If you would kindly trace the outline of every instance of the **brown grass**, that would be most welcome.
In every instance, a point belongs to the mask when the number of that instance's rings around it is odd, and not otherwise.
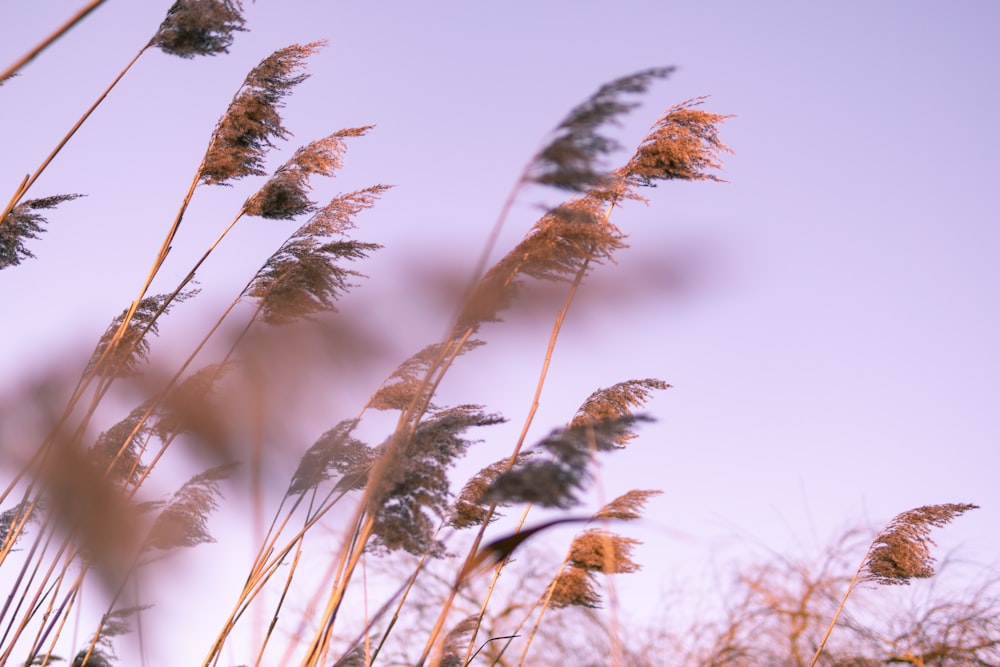
[[[351,370],[387,361],[363,323],[337,315],[342,297],[364,284],[363,264],[381,246],[354,238],[357,218],[368,215],[390,188],[380,183],[334,196],[325,204],[313,197],[314,177],[332,178],[347,166],[348,141],[365,136],[372,126],[343,129],[301,146],[270,174],[267,165],[276,149],[293,135],[282,116],[285,102],[308,75],[308,61],[325,43],[320,41],[280,48],[251,70],[222,113],[195,168],[135,297],[110,324],[76,377],[53,373],[0,405],[3,436],[16,444],[5,462],[12,476],[2,496],[0,563],[13,582],[1,611],[0,663],[50,664],[68,649],[67,625],[83,610],[100,612],[96,628],[74,651],[71,665],[108,665],[115,661],[113,639],[135,628],[141,639],[149,603],[143,592],[168,557],[215,541],[213,514],[227,501],[255,541],[248,567],[236,558],[219,576],[232,579],[237,591],[205,652],[203,665],[216,665],[235,650],[254,664],[347,665],[387,664],[395,651],[413,665],[467,665],[480,656],[508,665],[507,647],[519,640],[519,665],[535,650],[549,609],[596,608],[604,604],[606,577],[635,572],[637,539],[616,532],[623,522],[637,521],[655,490],[630,490],[588,516],[579,509],[592,499],[600,461],[629,445],[650,417],[636,411],[670,384],[656,378],[630,379],[599,390],[532,444],[537,410],[570,308],[597,266],[614,262],[628,241],[621,207],[663,181],[716,181],[725,147],[718,128],[731,117],[703,111],[701,98],[668,107],[625,158],[611,131],[655,83],[671,76],[672,68],[651,68],[607,83],[569,112],[531,157],[485,238],[483,254],[439,340],[425,341],[383,381],[360,385]],[[546,283],[560,295],[527,411],[510,442],[492,435],[507,418],[472,402],[443,405],[441,384],[459,359],[488,343],[487,325],[497,325],[532,286]],[[148,48],[183,58],[225,54],[245,26],[240,1],[178,0],[148,42],[35,170],[16,187],[0,219],[0,269],[12,270],[34,256],[27,244],[40,240],[47,211],[80,195],[25,198],[38,178]],[[298,224],[177,363],[157,357],[152,342],[173,309],[199,296],[191,286],[229,234],[247,216]],[[901,514],[878,536],[853,582],[900,583],[933,574],[929,529],[946,524],[973,505],[936,505]],[[149,295],[175,245],[186,242],[178,232],[201,186],[230,185],[243,179],[260,179],[259,188],[234,209],[221,232],[171,291]],[[494,597],[511,564],[539,535],[583,524],[560,563],[554,558],[512,604]],[[294,422],[313,373],[358,398],[360,412],[346,417],[324,407],[320,416],[332,424],[308,447]],[[531,186],[569,197],[548,210],[495,265],[486,264],[513,204]],[[457,465],[479,448],[492,463],[467,480],[454,478]],[[630,664],[615,614],[607,628],[612,664]],[[369,564],[377,559],[406,566],[386,581],[368,582]],[[494,520],[511,506],[520,512],[516,527],[497,528]],[[555,517],[526,524],[534,506],[556,511]],[[237,646],[252,623],[251,642]],[[428,580],[439,589],[427,598]]]

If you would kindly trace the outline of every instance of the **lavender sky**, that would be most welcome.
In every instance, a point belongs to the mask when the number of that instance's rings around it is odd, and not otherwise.
[[[335,421],[352,415],[394,364],[444,332],[449,312],[418,278],[445,264],[461,275],[471,270],[497,214],[528,158],[563,115],[605,81],[652,66],[677,65],[676,75],[656,86],[615,136],[632,146],[665,106],[706,94],[706,110],[737,116],[722,126],[722,138],[736,153],[725,158],[724,183],[670,183],[651,192],[651,206],[630,205],[612,220],[628,234],[631,248],[593,275],[594,294],[571,313],[536,420],[535,438],[567,420],[591,390],[633,377],[660,377],[675,386],[648,406],[657,420],[629,450],[609,461],[601,482],[608,496],[633,488],[662,488],[641,531],[646,585],[736,539],[777,549],[798,543],[819,544],[851,522],[880,526],[902,510],[933,503],[972,502],[983,506],[940,533],[940,544],[991,564],[999,553],[1000,334],[998,205],[1000,8],[995,2],[621,2],[402,3],[263,0],[245,6],[249,32],[238,35],[229,55],[185,61],[153,50],[142,58],[33,189],[32,194],[86,193],[51,215],[48,233],[29,247],[39,258],[0,272],[0,391],[7,395],[61,354],[89,347],[135,295],[220,114],[250,68],[278,47],[326,38],[330,44],[310,61],[310,77],[289,99],[283,118],[296,137],[270,162],[277,167],[297,145],[345,127],[376,124],[369,136],[352,141],[344,171],[332,182],[315,184],[320,197],[380,182],[397,186],[360,222],[355,237],[386,246],[360,269],[370,276],[344,306],[382,321],[391,355],[344,411],[303,427],[302,449]],[[171,1],[110,1],[0,89],[0,187],[12,191],[157,28]],[[535,323],[526,315],[458,370],[445,395],[488,404],[519,427],[529,403],[551,315],[543,312]],[[294,225],[247,219],[199,275],[203,292],[163,333],[200,330],[199,317],[227,303]],[[259,183],[246,181],[231,189],[198,192],[155,293],[171,289]],[[10,63],[77,9],[79,2],[7,0],[0,9],[0,65]],[[526,232],[551,192],[522,195],[504,229],[495,258]],[[508,431],[485,436],[497,459],[509,450]]]

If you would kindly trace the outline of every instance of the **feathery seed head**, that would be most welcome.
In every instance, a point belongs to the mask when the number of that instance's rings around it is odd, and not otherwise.
[[[623,537],[612,532],[601,529],[589,529],[577,536],[571,544],[569,559],[571,566],[589,571],[605,573],[605,574],[630,573],[639,570],[640,566],[631,557],[633,549],[641,541]]]
[[[283,125],[278,112],[291,89],[309,77],[302,72],[306,59],[318,50],[325,42],[314,42],[304,45],[292,45],[276,52],[264,60],[249,73],[215,130],[201,172],[201,182],[208,184],[226,184],[230,181],[252,175],[264,175],[263,160],[267,150],[274,146],[273,140],[287,138],[290,133]]]
[[[264,321],[273,325],[287,324],[323,311],[335,311],[334,301],[352,286],[351,277],[364,277],[360,272],[340,267],[336,260],[352,261],[365,258],[380,245],[349,240],[323,243],[316,239],[292,237],[267,261],[244,291],[244,295],[258,299],[261,315]]]
[[[575,107],[553,132],[553,138],[536,156],[527,169],[526,181],[574,191],[581,191],[607,183],[608,175],[602,168],[601,160],[620,147],[620,143],[598,132],[603,126],[617,124],[619,117],[638,106],[637,102],[624,100],[624,96],[644,93],[655,80],[665,78],[673,72],[673,68],[653,68],[620,78],[604,85],[586,101]]]
[[[886,585],[908,585],[912,578],[925,578],[933,576],[935,559],[930,555],[930,545],[936,545],[930,537],[931,529],[941,527],[949,523],[956,517],[969,510],[979,508],[973,504],[942,504],[916,508],[899,514],[876,536],[864,565],[864,580]]]
[[[315,203],[309,197],[310,186],[309,177],[315,174],[331,177],[343,166],[342,157],[346,150],[345,137],[362,136],[371,126],[340,131],[297,149],[292,158],[278,169],[259,191],[245,202],[243,209],[247,215],[273,219],[292,219],[301,214],[315,210]]]
[[[166,53],[184,58],[192,58],[199,55],[215,55],[227,52],[233,41],[233,32],[244,31],[245,20],[242,16],[242,4],[237,0],[177,0],[170,9],[150,43]]]
[[[466,647],[471,639],[471,635],[479,626],[479,616],[474,614],[465,618],[454,626],[446,635],[439,667],[463,667]]]
[[[593,519],[635,520],[640,518],[647,502],[652,497],[663,493],[659,490],[631,490],[607,504],[594,514]]]
[[[38,238],[39,234],[45,230],[46,218],[36,211],[54,208],[63,202],[83,196],[79,194],[67,194],[23,201],[12,209],[0,222],[0,269],[20,264],[22,260],[36,257],[24,245],[25,240]]]
[[[630,187],[640,186],[653,187],[661,180],[722,180],[707,171],[721,168],[719,154],[732,152],[718,137],[718,126],[734,116],[713,114],[694,108],[702,103],[705,98],[696,98],[671,107],[657,121],[652,130],[642,142],[630,161],[619,173]]]
[[[374,204],[386,186],[375,186],[366,189],[340,196],[318,212],[292,235],[265,263],[242,294],[258,299],[261,316],[268,324],[284,324],[325,311],[335,311],[334,301],[352,286],[351,278],[364,275],[339,265],[338,260],[352,261],[365,258],[380,245],[349,240],[325,242],[322,237],[340,233],[353,225],[352,216]]]
[[[601,598],[597,591],[595,576],[591,571],[569,565],[562,570],[553,584],[553,590],[550,601],[550,606],[557,609],[572,606],[576,606],[588,608],[600,608]]]
[[[454,528],[461,529],[482,524],[489,513],[487,507],[483,502],[483,497],[499,476],[511,468],[511,462],[509,457],[495,462],[484,468],[471,478],[463,487],[449,512],[449,525]],[[535,453],[531,451],[526,451],[518,454],[515,465],[521,465]],[[498,513],[494,512],[491,521],[499,517]]]
[[[115,339],[115,335],[128,312],[128,308],[124,309],[110,324],[100,339],[88,363],[87,373],[97,373],[103,375],[131,376],[135,374],[139,365],[148,359],[150,346],[149,335],[156,336],[158,332],[158,320],[160,316],[169,313],[174,304],[183,302],[198,294],[198,289],[179,292],[174,295],[163,294],[143,298],[128,324],[125,334],[117,341],[113,350],[108,351],[108,347]]]
[[[612,225],[606,223],[604,211],[606,204],[592,197],[584,196],[570,201],[547,212],[516,247],[493,266],[482,279],[465,305],[457,321],[456,333],[470,328],[477,329],[482,322],[499,321],[499,313],[509,307],[523,286],[523,278],[528,277],[543,281],[571,282],[580,271],[594,264],[613,259],[614,252],[626,246],[620,231]]]
[[[89,647],[80,650],[74,658],[72,667],[110,667],[117,662],[117,656],[111,639],[133,632],[132,618],[153,605],[140,605],[113,610],[103,615],[98,629]]]
[[[143,442],[150,431],[150,426],[143,420],[150,406],[147,401],[136,408],[125,418],[101,434],[98,438],[93,449],[93,453],[99,466],[110,469],[111,478],[121,483],[136,483],[146,469],[140,460]]]
[[[373,548],[377,550],[392,550],[403,549],[412,554],[439,556],[444,553],[443,544],[434,539],[432,516],[446,517],[449,486],[447,470],[468,448],[472,442],[461,436],[467,428],[493,425],[505,421],[500,415],[484,413],[479,405],[461,405],[436,412],[419,423],[405,446],[388,449],[385,455],[395,457],[382,477],[369,483],[377,485],[369,502],[369,509],[375,517]]]
[[[611,451],[622,448],[623,436],[630,433],[633,425],[639,421],[648,421],[648,417],[627,415],[617,418],[588,423],[555,430],[534,448],[544,450],[551,456],[528,459],[498,476],[482,496],[482,502],[499,504],[510,503],[530,503],[563,509],[571,508],[580,502],[577,493],[585,488],[591,479],[589,468],[593,452]]]
[[[366,657],[365,646],[360,644],[339,658],[333,665],[333,667],[368,667],[368,661]]]
[[[218,483],[230,475],[236,464],[225,464],[207,470],[193,477],[176,492],[171,500],[156,518],[152,530],[145,543],[144,549],[154,549],[167,550],[179,547],[188,547],[215,541],[207,529],[207,522],[211,513],[218,508],[218,498],[221,494]]]
[[[447,347],[439,342],[427,346],[402,363],[373,395],[369,402],[370,407],[380,410],[406,410],[416,398],[431,368],[440,362]],[[447,350],[456,356],[484,345],[484,342],[470,339],[457,351]],[[429,409],[437,409],[432,403],[427,403]],[[424,392],[429,391],[429,387],[424,386]]]
[[[28,500],[24,500],[16,505],[0,513],[0,549],[6,548],[8,537],[11,533],[12,529],[16,529],[16,536],[12,538],[15,542],[26,533],[22,524],[32,520],[36,516],[33,512],[29,514],[29,508],[32,503]]]
[[[287,495],[295,495],[315,488],[322,482],[330,478],[332,471],[339,472],[342,476],[338,486],[352,490],[363,487],[366,480],[366,472],[373,461],[375,454],[372,449],[360,441],[350,436],[357,425],[357,420],[344,420],[322,435],[303,456],[290,484]]]
[[[374,206],[379,197],[394,186],[380,184],[360,190],[340,195],[331,200],[327,205],[317,210],[312,216],[307,224],[300,229],[299,234],[303,236],[326,236],[341,235],[355,227],[353,219],[362,211]]]
[[[609,420],[632,415],[632,408],[643,406],[649,399],[653,390],[664,390],[670,388],[669,384],[657,379],[644,379],[642,380],[629,380],[594,392],[579,409],[569,425],[576,427],[605,420]],[[636,437],[635,432],[628,431],[623,432],[616,444],[623,446],[630,440]]]

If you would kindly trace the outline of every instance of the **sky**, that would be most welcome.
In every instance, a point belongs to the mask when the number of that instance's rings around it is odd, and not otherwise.
[[[152,51],[144,55],[33,188],[33,196],[85,192],[50,215],[47,234],[29,246],[38,258],[0,272],[0,392],[7,396],[58,358],[85,351],[135,295],[220,115],[248,70],[278,47],[324,39],[329,44],[308,63],[311,77],[290,96],[282,117],[295,136],[269,163],[277,167],[298,145],[342,128],[375,124],[368,136],[352,140],[344,169],[333,181],[315,183],[317,197],[384,182],[396,186],[360,221],[354,237],[385,246],[358,268],[368,275],[342,308],[372,318],[390,354],[367,370],[362,391],[335,390],[337,409],[322,408],[301,426],[302,446],[359,407],[397,362],[441,336],[448,324],[447,295],[430,289],[441,266],[462,277],[472,270],[498,213],[526,163],[566,112],[608,80],[656,65],[678,67],[615,132],[624,146],[633,146],[664,108],[706,94],[705,110],[732,115],[720,131],[730,148],[720,183],[667,183],[614,214],[631,247],[593,273],[560,341],[532,433],[536,438],[568,420],[591,391],[629,378],[658,377],[674,386],[647,406],[657,422],[603,468],[601,487],[608,496],[633,488],[662,488],[641,528],[642,589],[731,545],[781,551],[797,545],[821,545],[848,524],[878,527],[903,510],[927,504],[969,502],[982,506],[939,533],[938,543],[988,565],[998,559],[1000,412],[998,176],[1000,98],[996,84],[1000,8],[995,2],[632,2],[464,3],[265,1],[246,4],[247,27],[226,56],[185,60]],[[0,89],[0,186],[13,190],[153,33],[172,2],[109,1]],[[504,455],[527,410],[552,317],[541,308],[516,315],[457,367],[442,396],[481,402],[511,419],[511,428],[483,435],[485,463]],[[218,313],[294,226],[245,219],[199,275],[202,293],[163,324],[162,339],[197,338],[207,314]],[[249,178],[232,188],[198,191],[155,291],[169,291],[257,186]],[[12,62],[78,8],[79,2],[8,0],[0,10],[0,65]],[[532,190],[517,198],[492,259],[516,244],[554,194]]]

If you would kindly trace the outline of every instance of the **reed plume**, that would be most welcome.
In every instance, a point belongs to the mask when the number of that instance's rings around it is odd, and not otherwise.
[[[72,663],[73,667],[110,667],[119,660],[112,641],[112,639],[131,633],[133,629],[133,617],[137,617],[141,612],[151,607],[151,605],[138,605],[113,610],[104,614],[101,619],[98,628],[90,642],[88,647],[80,650],[76,655]]]
[[[863,566],[861,580],[883,585],[909,585],[914,578],[927,578],[933,576],[935,559],[930,552],[930,546],[937,545],[930,536],[932,528],[941,528],[965,512],[979,507],[973,504],[944,504],[918,507],[899,514],[876,536]]]
[[[238,0],[177,0],[172,6],[149,43],[166,53],[188,59],[201,55],[215,55],[228,52],[234,38],[233,32],[246,31],[242,5]]]
[[[608,175],[601,161],[621,147],[619,142],[601,133],[607,126],[617,124],[619,117],[639,106],[638,102],[624,100],[625,96],[643,94],[655,80],[667,78],[675,68],[652,68],[617,79],[602,86],[588,99],[573,109],[556,128],[550,141],[539,151],[526,169],[526,181],[573,191],[584,191],[606,183]]]
[[[0,548],[7,550],[10,545],[7,544],[8,537],[16,542],[26,532],[22,524],[37,517],[30,510],[31,503],[27,500],[23,500],[12,507],[0,513]]]
[[[45,231],[47,220],[39,211],[52,209],[62,203],[83,196],[79,194],[67,194],[23,201],[12,208],[0,221],[0,269],[18,265],[24,260],[36,256],[25,246],[25,241],[39,238],[39,234]]]
[[[337,260],[353,261],[365,258],[380,245],[353,241],[340,241],[321,243],[311,238],[294,238],[285,243],[279,251],[269,258],[244,295],[258,300],[263,320],[270,324],[285,324],[316,313],[335,310],[335,300],[352,286],[351,278],[364,276],[359,272],[338,265]]]
[[[884,585],[907,585],[914,578],[927,578],[934,575],[934,559],[930,553],[930,545],[936,544],[930,537],[931,529],[943,527],[966,511],[977,509],[978,505],[951,503],[918,507],[899,514],[877,534],[849,585],[810,663],[810,667],[817,663],[850,595],[859,583],[868,582]]]
[[[124,377],[135,374],[140,364],[148,360],[150,347],[149,334],[158,335],[158,316],[168,312],[174,304],[183,302],[197,294],[197,289],[171,295],[165,294],[146,297],[139,302],[126,326],[125,321],[130,309],[126,309],[113,320],[101,337],[88,363],[85,374],[115,375]],[[124,326],[124,333],[116,337],[116,335]]]
[[[352,278],[363,277],[362,273],[342,267],[341,262],[363,259],[382,246],[347,239],[327,240],[330,236],[341,235],[354,226],[353,218],[360,212],[371,207],[389,187],[378,185],[336,197],[319,210],[302,195],[285,200],[295,202],[290,206],[282,206],[272,199],[268,205],[267,185],[246,204],[260,209],[261,213],[288,214],[293,207],[299,211],[315,210],[314,215],[304,224],[269,258],[240,295],[257,299],[259,316],[268,324],[284,324],[325,311],[335,311],[335,301],[353,285]],[[292,181],[296,192],[303,192],[304,179],[311,173],[332,174],[340,165],[339,157],[343,150],[343,137],[361,135],[367,128],[340,132],[297,151],[296,156],[270,182],[285,183],[274,187],[280,189]]]
[[[308,196],[310,188],[309,177],[315,174],[330,177],[343,166],[343,155],[346,150],[345,137],[363,136],[370,127],[342,130],[299,148],[287,162],[276,170],[260,190],[246,201],[242,210],[248,215],[271,219],[288,220],[316,209],[316,205]]]
[[[596,391],[590,395],[577,411],[570,423],[570,427],[580,427],[590,424],[632,416],[632,409],[646,405],[652,394],[652,390],[668,390],[672,386],[661,380],[648,378],[640,380],[629,380]],[[620,447],[625,446],[628,442],[636,437],[635,433],[625,432],[614,443]]]
[[[208,518],[212,512],[218,508],[218,499],[221,494],[219,482],[231,474],[236,464],[229,463],[211,468],[189,479],[174,495],[157,516],[149,535],[145,540],[144,549],[154,549],[165,551],[180,547],[191,547],[201,544],[215,541],[207,527]]]
[[[333,667],[369,667],[369,663],[365,654],[364,646],[358,646],[346,653],[333,663]]]
[[[406,360],[385,380],[380,388],[373,394],[368,403],[369,407],[379,410],[394,410],[405,411],[413,405],[426,405],[428,409],[436,409],[428,393],[430,389],[425,380],[444,356],[450,349],[448,344],[436,343],[427,346]],[[456,354],[462,354],[486,344],[482,341],[466,340]],[[420,394],[422,388],[424,395]]]
[[[275,140],[287,138],[291,133],[283,126],[279,111],[284,106],[284,99],[293,88],[309,77],[303,70],[306,60],[326,43],[319,41],[302,45],[292,45],[277,51],[265,59],[250,72],[214,131],[209,148],[200,171],[200,181],[206,184],[227,184],[231,181],[254,175],[266,175],[263,164],[267,150],[273,147]]]
[[[510,458],[504,458],[489,465],[481,470],[466,482],[459,493],[457,498],[450,508],[448,524],[453,528],[460,529],[481,525],[485,522],[491,522],[502,515],[497,511],[490,512],[489,503],[484,500],[487,492],[500,476],[507,472],[512,466]],[[520,467],[537,452],[531,451],[525,451],[518,454],[512,467]]]
[[[464,667],[465,663],[464,657],[466,644],[478,626],[476,615],[470,615],[460,621],[446,634],[443,645],[442,656],[438,664],[442,667]]]
[[[522,502],[567,509],[579,503],[577,492],[584,489],[591,476],[589,469],[592,453],[619,450],[635,437],[633,426],[649,418],[632,414],[632,408],[644,405],[653,391],[670,388],[665,382],[653,379],[627,381],[594,392],[581,406],[568,427],[556,430],[536,445],[536,449],[548,453],[548,457],[537,456],[523,461],[497,476],[482,495],[483,501],[499,504]]]
[[[477,330],[482,323],[500,321],[499,313],[509,308],[525,284],[524,277],[553,282],[572,282],[579,273],[587,271],[590,266],[612,260],[615,252],[625,246],[622,233],[611,225],[604,224],[605,204],[594,197],[584,196],[570,201],[547,212],[518,244],[489,270],[478,284],[457,319],[454,336],[468,330]]]
[[[356,227],[354,220],[362,211],[372,208],[381,196],[393,187],[382,183],[336,196],[326,205],[315,211],[307,223],[296,234],[300,236],[328,236],[343,235]]]
[[[643,511],[648,500],[654,496],[662,494],[661,490],[632,490],[616,498],[602,507],[593,517],[596,520],[609,519],[627,521],[640,519]]]
[[[135,485],[147,469],[140,459],[145,447],[145,440],[152,430],[147,420],[150,407],[149,402],[145,402],[130,412],[128,416],[105,431],[98,437],[92,449],[98,463],[108,471],[109,478],[123,484]]]
[[[380,247],[376,244],[347,241],[321,243],[312,238],[293,238],[285,243],[264,265],[244,294],[258,301],[262,319],[269,324],[285,324],[316,313],[335,310],[335,300],[352,286],[351,277],[364,277],[360,272],[343,268],[336,260],[357,260],[365,258],[372,251]]]
[[[707,99],[703,97],[686,101],[671,107],[659,117],[630,160],[616,175],[624,180],[627,187],[633,190],[637,187],[655,187],[659,181],[678,180],[699,180],[722,181],[711,170],[721,169],[720,154],[733,152],[721,140],[718,133],[719,125],[734,116],[709,113],[698,108]]]
[[[649,421],[648,417],[630,415],[588,424],[556,429],[534,446],[549,457],[534,456],[499,476],[481,497],[484,501],[496,504],[529,503],[545,507],[568,509],[580,503],[579,492],[585,489],[592,477],[590,470],[591,453],[612,451],[620,448],[619,442],[631,436],[635,423]]]
[[[363,486],[366,481],[366,472],[375,457],[373,450],[361,441],[350,436],[358,423],[356,419],[345,420],[326,432],[305,452],[292,478],[286,495],[297,495],[316,488],[320,484],[329,479],[334,472],[341,474],[338,487],[354,490]]]
[[[494,425],[505,421],[501,416],[484,412],[479,405],[461,405],[440,410],[428,416],[418,424],[409,440],[394,457],[383,476],[370,482],[375,487],[367,507],[374,518],[372,549],[383,552],[401,549],[416,555],[444,555],[444,545],[435,538],[435,517],[440,520],[446,516],[450,492],[447,470],[473,443],[462,435],[468,428]]]

